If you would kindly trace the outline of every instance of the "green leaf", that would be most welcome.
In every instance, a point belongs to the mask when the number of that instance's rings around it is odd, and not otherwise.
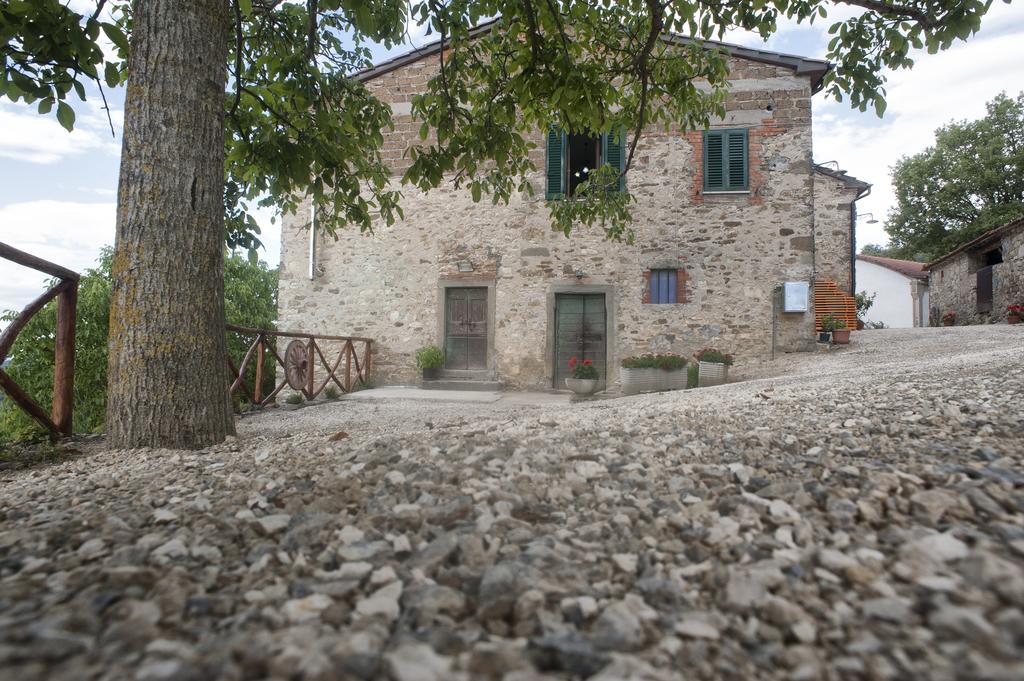
[[[238,0],[239,9],[244,16],[249,17],[252,13],[252,0]]]
[[[101,27],[104,33],[116,47],[125,52],[129,52],[129,42],[127,38],[120,28],[114,24],[108,23],[102,23]]]
[[[49,97],[47,97],[40,100],[38,108],[38,114],[47,114],[51,111],[54,100]]]
[[[120,84],[120,73],[115,63],[107,62],[104,68],[104,78],[107,85],[112,88]]]
[[[880,119],[883,115],[887,107],[886,101],[882,95],[876,95],[874,99],[874,106],[876,114]]]
[[[59,101],[57,109],[57,118],[59,123],[69,132],[73,130],[75,118],[74,110],[64,101]]]

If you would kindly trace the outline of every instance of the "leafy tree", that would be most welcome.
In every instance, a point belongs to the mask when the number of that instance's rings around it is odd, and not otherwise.
[[[895,255],[893,255],[892,246],[885,246],[871,243],[869,244],[865,244],[861,249],[860,253],[864,255],[887,257],[899,257]]]
[[[1024,92],[1012,99],[1003,93],[987,104],[987,116],[975,121],[954,122],[937,129],[935,144],[918,154],[902,158],[895,166],[892,174],[897,204],[888,217],[885,229],[891,237],[893,256],[919,260],[934,259],[987,231],[1024,215]]]
[[[320,225],[329,232],[349,223],[365,230],[400,217],[399,193],[380,152],[391,111],[350,75],[369,64],[369,41],[392,45],[402,41],[408,15],[446,43],[439,74],[412,104],[424,141],[402,181],[421,190],[449,180],[480,198],[506,202],[514,192],[531,192],[530,135],[555,123],[574,132],[638,131],[649,125],[699,130],[720,113],[727,85],[726,54],[702,44],[736,26],[770,37],[780,16],[813,23],[839,5],[858,7],[859,14],[832,25],[827,57],[838,65],[824,77],[827,91],[861,109],[885,110],[883,68],[909,68],[911,48],[943,49],[976,31],[992,0],[912,0],[903,4],[872,0],[629,0],[597,3],[586,0],[308,0],[304,3],[273,0],[138,0],[134,3],[97,1],[97,13],[84,17],[57,0],[7,0],[2,7],[0,95],[52,109],[69,128],[73,120],[65,100],[72,88],[82,97],[86,81],[116,85],[127,77],[126,112],[113,277],[108,435],[113,446],[202,446],[220,440],[233,429],[227,400],[217,391],[216,368],[224,358],[221,241],[251,247],[256,237],[246,213],[258,197],[289,212],[307,192],[322,208]],[[619,179],[605,170],[571,201],[551,202],[552,222],[565,231],[581,225],[600,225],[610,238],[628,237],[630,195],[601,190]],[[111,58],[95,48],[101,32],[118,48]],[[488,33],[471,30],[486,17],[499,17]],[[672,33],[694,38],[688,45],[665,39]],[[632,164],[635,142],[628,149],[624,173]]]
[[[76,319],[76,348],[73,426],[76,432],[100,432],[104,426],[107,389],[107,342],[112,283],[111,266],[113,249],[105,247],[95,268],[86,270],[80,277]],[[240,326],[273,329],[277,310],[278,272],[262,263],[234,255],[225,258],[225,306],[228,322]],[[54,370],[54,342],[56,323],[56,301],[51,301],[33,317],[21,332],[11,351],[11,364],[8,370],[12,377],[49,412],[51,405]],[[0,402],[0,442],[22,440],[44,434],[37,424],[9,399]],[[227,333],[229,355],[238,367],[252,339],[233,333]],[[264,394],[272,390],[274,384],[273,359],[269,357],[264,374]],[[0,320],[10,322],[18,315],[17,311],[9,310],[0,315]],[[255,371],[249,371],[250,382]]]

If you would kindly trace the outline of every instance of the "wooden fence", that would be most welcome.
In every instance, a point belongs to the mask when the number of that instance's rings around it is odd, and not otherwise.
[[[834,316],[836,320],[842,320],[848,329],[853,330],[857,328],[857,317],[856,298],[839,288],[835,282],[829,279],[819,278],[814,281],[814,294],[815,326],[816,332],[822,330],[822,323],[825,317],[830,314]]]
[[[258,329],[229,325],[227,331],[254,337],[239,367],[228,357],[228,364],[233,380],[228,390],[232,397],[239,391],[254,405],[262,407],[273,402],[278,393],[286,387],[301,392],[308,401],[322,394],[330,384],[336,385],[341,392],[348,393],[360,384],[365,386],[369,381],[372,359],[372,340],[367,338],[310,334],[306,333]],[[282,378],[268,394],[262,394],[267,352],[275,361],[275,368],[280,364]],[[247,379],[248,365],[255,361],[252,384]],[[337,353],[332,362],[328,361],[325,349],[332,354]],[[289,339],[288,344],[282,349],[281,344]],[[318,365],[323,369],[318,377]]]
[[[15,403],[48,431],[53,438],[72,435],[74,386],[75,330],[79,274],[0,242],[0,258],[57,277],[60,281],[27,306],[0,335],[0,366],[4,362],[18,335],[32,317],[37,313],[52,299],[57,298],[55,342],[54,382],[51,414],[47,415],[46,411],[5,372],[0,368],[0,387]]]

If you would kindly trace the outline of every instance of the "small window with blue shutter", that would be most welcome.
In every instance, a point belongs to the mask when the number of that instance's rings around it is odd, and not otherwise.
[[[748,129],[706,130],[703,140],[704,192],[724,191],[745,191],[749,189],[748,154]]]
[[[674,269],[655,269],[650,271],[650,276],[649,281],[650,291],[649,300],[651,304],[677,304],[677,281],[678,271]]]
[[[580,134],[568,134],[557,128],[551,128],[547,134],[546,157],[546,198],[550,200],[574,195],[579,185],[589,179],[591,172],[605,163],[610,164],[621,173],[624,162],[624,132],[606,133],[596,137]],[[624,181],[621,176],[614,191],[624,191]]]

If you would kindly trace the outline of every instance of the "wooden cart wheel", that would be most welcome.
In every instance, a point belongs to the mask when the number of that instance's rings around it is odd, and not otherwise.
[[[300,340],[292,340],[287,347],[285,354],[285,372],[288,385],[295,390],[305,390],[308,385],[308,371],[309,365],[306,344]]]

